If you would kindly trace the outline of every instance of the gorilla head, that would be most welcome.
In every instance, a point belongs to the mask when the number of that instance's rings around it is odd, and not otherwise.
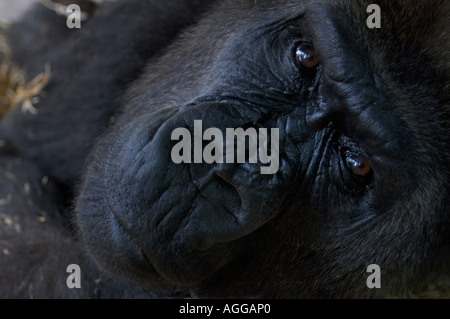
[[[376,264],[381,267],[384,292],[392,292],[421,271],[427,260],[442,260],[448,252],[450,218],[448,182],[450,178],[449,36],[448,28],[449,4],[445,1],[380,1],[382,24],[380,29],[371,29],[366,25],[368,1],[226,1],[217,6],[194,27],[185,32],[163,55],[147,67],[142,77],[130,88],[125,105],[112,126],[99,140],[90,156],[76,203],[76,219],[82,237],[95,260],[104,268],[148,284],[189,287],[201,296],[323,297],[372,296],[377,292],[366,287],[367,265]],[[261,174],[261,163],[174,163],[170,155],[176,142],[171,135],[178,128],[188,129],[193,137],[191,145],[197,143],[194,127],[195,120],[202,120],[203,129],[217,128],[223,132],[228,128],[279,128],[279,170],[274,174]]]

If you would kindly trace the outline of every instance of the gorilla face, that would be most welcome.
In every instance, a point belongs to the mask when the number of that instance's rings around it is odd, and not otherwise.
[[[369,29],[366,24],[368,1],[228,1],[220,5],[170,47],[166,54],[151,64],[129,91],[127,103],[109,131],[101,137],[90,157],[76,204],[76,219],[83,239],[97,262],[105,268],[145,283],[193,288],[201,296],[323,297],[372,295],[378,293],[366,287],[367,265],[377,264],[381,267],[384,293],[394,287],[401,287],[419,271],[426,260],[443,256],[445,252],[436,248],[448,246],[449,208],[450,143],[449,72],[448,2],[442,1],[410,1],[400,2],[379,1],[382,11],[382,29]],[[202,120],[203,128],[256,128],[279,128],[279,170],[274,174],[261,174],[262,163],[173,163],[170,152],[176,143],[170,136],[176,128],[186,128],[193,134],[195,120]]]

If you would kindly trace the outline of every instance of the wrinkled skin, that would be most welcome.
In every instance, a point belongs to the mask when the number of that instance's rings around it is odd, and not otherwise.
[[[19,133],[12,129],[15,114],[4,119],[0,131],[18,150],[18,156],[37,160],[39,168],[69,189],[76,187],[73,221],[82,247],[100,268],[139,287],[163,289],[162,297],[174,291],[190,291],[201,297],[375,297],[401,293],[426,279],[432,270],[448,270],[450,253],[449,183],[450,179],[449,26],[450,7],[446,1],[379,1],[383,16],[381,29],[370,29],[365,25],[367,1],[224,1],[216,4],[156,58],[149,61],[125,94],[118,114],[92,147],[82,170],[80,161],[85,155],[73,143],[71,150],[80,156],[63,158],[71,174],[61,174],[49,164],[59,147],[52,148],[43,155],[44,146],[31,155],[14,140]],[[182,127],[193,131],[194,120],[203,120],[203,128],[280,128],[280,167],[275,175],[261,175],[260,164],[176,164],[171,160],[172,130]],[[295,62],[295,49],[304,42],[312,45],[320,63],[314,68],[307,68]],[[358,155],[370,162],[371,172],[362,180],[349,169],[347,152]],[[382,272],[382,289],[367,289],[367,268],[370,264],[380,265]],[[100,131],[115,110],[113,106],[96,118],[83,114]],[[83,171],[79,184],[73,167]],[[93,137],[78,131],[87,141]]]

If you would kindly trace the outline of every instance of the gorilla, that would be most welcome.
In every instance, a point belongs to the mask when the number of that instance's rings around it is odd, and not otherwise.
[[[377,0],[381,14],[381,28],[372,28],[367,24],[369,0],[226,0],[220,1],[180,0],[159,1],[135,0],[94,3],[87,1],[61,1],[62,5],[77,2],[89,16],[80,29],[67,29],[65,18],[38,4],[5,32],[16,63],[35,76],[49,64],[52,77],[33,115],[16,108],[0,121],[0,298],[363,298],[402,296],[450,269],[450,93],[450,2],[443,0]],[[257,131],[279,129],[261,144],[272,155],[278,155],[278,170],[262,175],[263,161],[251,161],[251,130]],[[199,150],[214,157],[239,149],[237,134],[226,141],[216,133],[244,129],[245,161],[198,161]],[[69,289],[67,266],[75,264],[81,268],[81,288]],[[382,287],[369,288],[369,265],[379,265]],[[173,154],[196,160],[174,162]],[[196,132],[198,120],[202,122],[202,132]],[[176,132],[188,133],[182,140]]]

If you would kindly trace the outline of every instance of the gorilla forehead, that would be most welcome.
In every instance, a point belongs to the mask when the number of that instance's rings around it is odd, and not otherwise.
[[[168,91],[175,90],[174,81],[170,76],[174,72],[180,75],[179,80],[185,85],[194,85],[199,77],[212,73],[212,69],[223,56],[222,51],[229,48],[228,53],[233,52],[235,56],[229,59],[236,59],[241,55],[253,50],[258,43],[253,43],[254,37],[267,36],[270,30],[275,38],[279,34],[272,24],[297,27],[299,35],[313,36],[312,31],[317,29],[315,35],[324,38],[322,42],[329,42],[327,49],[332,48],[331,43],[335,43],[336,49],[342,49],[342,42],[350,42],[350,49],[358,51],[365,59],[370,58],[380,71],[386,73],[395,72],[395,76],[403,77],[405,81],[410,78],[410,72],[414,72],[416,81],[428,81],[435,80],[435,72],[441,70],[440,73],[447,72],[449,56],[448,50],[449,36],[446,30],[446,19],[450,4],[444,1],[425,1],[407,0],[398,4],[388,1],[379,1],[382,10],[383,28],[374,30],[363,27],[367,18],[366,8],[371,1],[226,1],[218,5],[199,25],[190,30],[182,36],[184,41],[176,42],[165,56],[156,63],[150,65],[143,84],[137,83],[129,96],[138,96],[141,101],[148,93],[152,99],[152,105],[157,104],[158,94],[165,95]],[[191,90],[175,91],[173,97],[177,99],[176,104],[182,104],[205,91],[205,87],[197,88]],[[242,42],[247,42],[246,52],[229,49]],[[201,50],[197,50],[198,45],[197,38],[201,37],[207,39]],[[227,70],[215,69],[214,79],[220,80],[220,74]],[[161,73],[167,74],[170,81],[167,87]],[[142,89],[149,84],[157,89],[149,91]],[[349,64],[353,66],[357,59],[353,59]],[[330,55],[343,52],[327,52]],[[424,68],[429,66],[428,72],[423,72]],[[418,66],[407,68],[412,63]],[[342,54],[337,54],[338,58],[343,59]],[[261,28],[263,32],[254,32]],[[410,59],[411,55],[415,55],[415,59]],[[304,12],[311,12],[306,17]],[[434,52],[431,57],[427,52]],[[183,96],[188,93],[188,97]]]

